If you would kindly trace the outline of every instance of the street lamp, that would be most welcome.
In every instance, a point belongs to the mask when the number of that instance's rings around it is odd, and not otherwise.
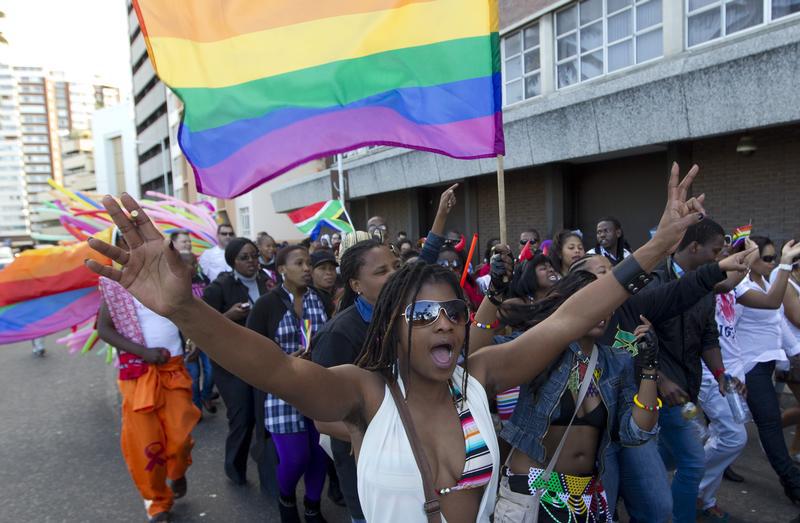
[[[169,189],[168,177],[168,173],[166,161],[165,150],[163,140],[136,140],[136,145],[145,145],[158,143],[160,145],[161,153],[162,173],[163,177],[164,189],[164,193],[168,195],[170,194]]]

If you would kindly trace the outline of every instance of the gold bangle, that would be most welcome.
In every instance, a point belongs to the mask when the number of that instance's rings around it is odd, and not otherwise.
[[[663,405],[661,399],[657,397],[657,405],[653,407],[646,406],[640,401],[638,397],[638,392],[633,398],[634,404],[638,407],[646,411],[651,412],[658,411]]]

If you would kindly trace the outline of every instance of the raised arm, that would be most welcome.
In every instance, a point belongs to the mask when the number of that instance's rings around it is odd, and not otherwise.
[[[434,222],[420,253],[419,259],[424,261],[429,264],[433,264],[437,262],[439,254],[444,242],[444,237],[446,222],[450,211],[456,204],[455,190],[458,188],[459,184],[455,184],[442,193]]]
[[[126,193],[120,199],[130,215],[126,214],[112,197],[106,196],[102,202],[124,236],[131,251],[126,251],[96,239],[89,239],[90,246],[122,265],[120,270],[89,260],[86,265],[95,272],[119,282],[146,307],[172,320],[186,336],[196,341],[217,363],[258,389],[275,394],[295,406],[307,416],[324,421],[340,421],[362,410],[365,389],[372,382],[369,373],[352,366],[326,369],[303,359],[288,357],[274,342],[248,329],[237,325],[192,295],[190,269],[180,258],[169,241],[165,240],[136,201]]]
[[[737,302],[747,307],[759,309],[778,309],[783,302],[786,292],[788,280],[791,270],[780,270],[776,271],[775,281],[771,282],[769,291],[765,293],[754,290],[749,290],[741,296],[737,298]],[[800,255],[800,245],[793,240],[786,243],[783,248],[780,260],[781,265],[787,265],[791,266],[793,260]]]
[[[470,357],[470,367],[478,379],[482,378],[489,394],[525,383],[533,379],[574,340],[578,339],[601,321],[606,319],[630,296],[616,276],[628,265],[624,262],[614,269],[615,277],[601,277],[571,297],[551,316],[513,341],[484,349]],[[652,271],[661,260],[678,246],[688,226],[703,219],[704,211],[702,204],[704,195],[687,200],[688,190],[699,169],[695,165],[680,183],[678,164],[673,164],[669,184],[668,201],[655,236],[646,244],[635,252],[630,262],[637,263],[646,272]]]
[[[796,288],[792,285],[788,285],[785,293],[783,302],[784,308],[784,313],[788,322],[800,329],[800,297]]]

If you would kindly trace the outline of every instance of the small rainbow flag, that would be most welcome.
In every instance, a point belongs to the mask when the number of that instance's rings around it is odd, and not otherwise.
[[[747,225],[741,226],[736,228],[732,236],[732,246],[736,247],[742,243],[751,235],[752,231],[752,223]]]
[[[182,99],[185,107],[178,141],[194,170],[200,192],[229,199],[310,160],[370,145],[398,146],[434,152],[462,159],[493,157],[504,152],[497,0],[133,0],[152,65],[161,79]]]
[[[315,240],[324,226],[343,232],[354,232],[353,226],[348,222],[341,219],[345,212],[344,206],[340,200],[331,200],[326,202],[318,202],[298,210],[290,212],[287,215],[292,222],[302,233],[310,236],[312,240]]]

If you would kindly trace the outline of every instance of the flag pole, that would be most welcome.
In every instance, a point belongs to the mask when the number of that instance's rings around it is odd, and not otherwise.
[[[346,208],[344,192],[343,160],[342,154],[337,154],[338,183],[339,197],[343,210],[348,222],[355,231],[355,228],[352,221]]]
[[[501,245],[507,245],[507,234],[506,211],[505,183],[504,176],[504,155],[497,155],[497,172],[498,194],[499,220],[500,239]]]

